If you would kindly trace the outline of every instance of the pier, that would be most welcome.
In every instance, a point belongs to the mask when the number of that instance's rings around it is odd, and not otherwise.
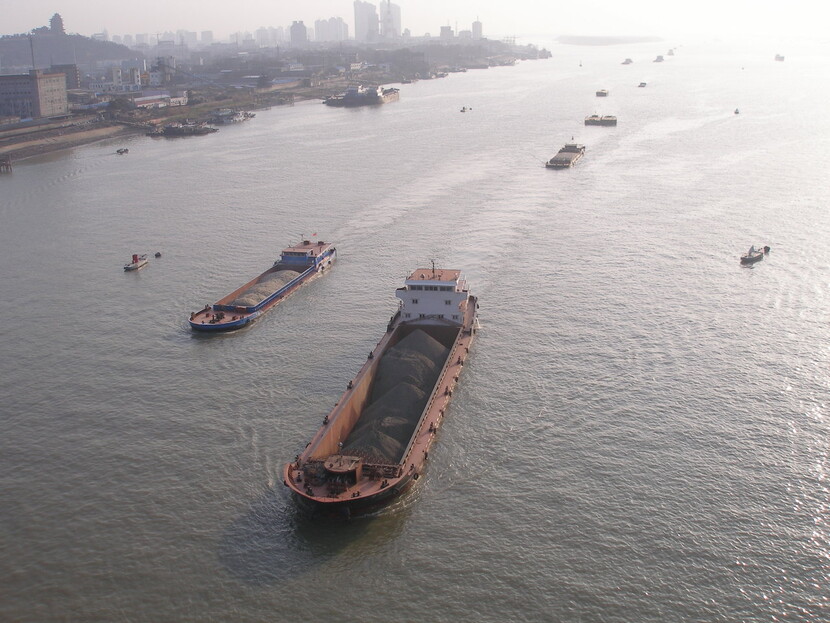
[[[12,173],[12,162],[10,156],[0,156],[0,173]]]

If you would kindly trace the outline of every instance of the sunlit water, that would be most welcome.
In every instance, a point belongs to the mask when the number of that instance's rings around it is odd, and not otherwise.
[[[206,137],[172,140],[135,137],[19,163],[0,183],[0,280],[2,323],[0,471],[0,619],[12,621],[726,621],[826,621],[830,564],[828,421],[830,207],[830,59],[827,48],[684,44],[661,65],[651,60],[681,42],[598,48],[553,46],[554,58],[401,86],[401,101],[375,109],[331,109],[312,102],[258,112],[255,119]],[[304,446],[383,331],[405,274],[431,262],[463,270],[480,299],[482,330],[418,489],[374,517],[335,523],[304,518],[282,486],[281,466]],[[270,265],[282,246],[312,235],[338,243],[337,267],[242,332],[205,338],[187,330],[187,313],[225,295]],[[571,137],[587,145],[586,157],[572,170],[549,171],[541,164]],[[737,257],[751,244],[772,246],[771,255],[752,268],[740,268]],[[131,253],[164,253],[137,275],[121,271]],[[593,113],[618,115],[617,128],[583,127],[583,117]]]

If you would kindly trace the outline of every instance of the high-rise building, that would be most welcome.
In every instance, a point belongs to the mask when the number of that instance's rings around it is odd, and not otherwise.
[[[254,34],[257,46],[261,48],[269,47],[273,47],[274,43],[271,38],[271,34],[268,28],[262,27],[257,29]]]
[[[348,39],[348,26],[342,18],[338,17],[333,17],[328,19],[316,20],[314,28],[315,34],[315,41],[326,42],[343,41]]]
[[[132,46],[134,44],[134,40],[132,35],[130,34],[125,34],[123,37],[123,41],[124,45],[128,46]]]
[[[294,21],[290,28],[290,42],[292,46],[301,47],[307,44],[308,40],[308,36],[307,29],[303,22],[304,21]]]
[[[445,39],[454,39],[454,34],[453,30],[451,26],[441,26],[440,33],[440,39],[444,40]]]
[[[472,25],[472,38],[475,40],[479,40],[483,38],[482,33],[482,24],[477,18]]]
[[[391,2],[391,0],[382,0],[380,6],[380,13],[381,35],[387,39],[393,39],[401,36],[401,11],[400,6]]]
[[[201,31],[200,41],[203,46],[207,46],[213,43],[213,31]]]
[[[361,42],[372,42],[377,41],[379,34],[379,20],[377,10],[373,4],[359,0],[355,0],[354,4],[355,22],[355,40]]]

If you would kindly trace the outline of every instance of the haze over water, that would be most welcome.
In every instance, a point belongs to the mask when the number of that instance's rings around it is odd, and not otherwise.
[[[14,174],[0,178],[2,328],[0,471],[0,619],[19,621],[305,620],[372,621],[821,621],[827,619],[830,542],[828,499],[828,283],[830,279],[830,158],[826,48],[684,44],[662,64],[650,62],[676,43],[597,47],[552,46],[554,58],[401,86],[401,101],[374,109],[334,110],[312,102],[257,112],[256,118],[206,137],[176,140],[136,137],[15,164]],[[306,444],[384,330],[404,275],[434,259],[439,266],[463,269],[481,304],[481,331],[423,477],[412,494],[372,518],[333,523],[302,517],[282,486],[281,468]],[[283,246],[313,235],[337,243],[340,259],[332,272],[308,285],[247,330],[208,338],[189,333],[188,313],[218,299],[268,267]],[[587,146],[585,158],[572,170],[549,171],[541,165],[572,137]],[[137,275],[121,271],[131,253],[164,253]],[[751,244],[772,246],[770,256],[750,269],[737,260]],[[583,127],[585,115],[617,114],[617,128]]]

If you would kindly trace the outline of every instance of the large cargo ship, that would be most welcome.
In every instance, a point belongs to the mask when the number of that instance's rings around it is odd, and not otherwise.
[[[303,240],[300,244],[284,249],[281,253],[280,259],[270,268],[238,289],[211,305],[207,305],[200,311],[191,313],[189,321],[192,329],[198,331],[226,331],[238,329],[252,322],[269,310],[299,287],[303,283],[320,274],[330,267],[336,258],[336,249],[332,243]]]
[[[362,86],[351,86],[341,95],[328,97],[322,102],[328,106],[341,107],[353,107],[371,105],[377,105],[391,102],[398,101],[400,96],[398,88],[384,88],[376,86],[366,87]]]
[[[432,267],[415,270],[396,292],[400,307],[388,324],[387,330],[331,412],[324,417],[321,428],[294,461],[284,466],[284,482],[303,506],[322,513],[346,516],[382,505],[402,493],[418,479],[424,470],[430,448],[440,426],[477,332],[477,298],[471,295],[460,270],[436,269]]]

